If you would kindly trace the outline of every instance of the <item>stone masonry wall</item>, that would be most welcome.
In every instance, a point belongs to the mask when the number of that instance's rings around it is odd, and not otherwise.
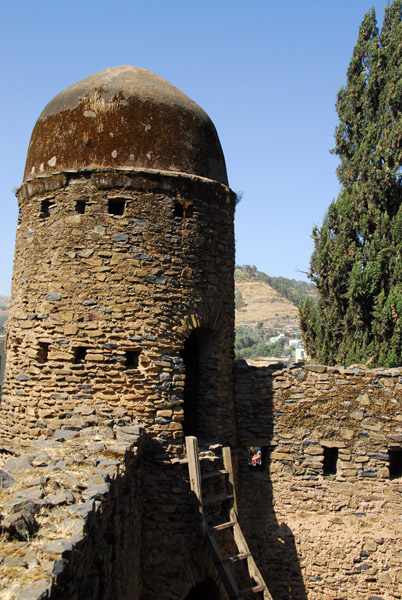
[[[211,339],[203,357],[204,386],[198,409],[202,426],[213,439],[234,441],[231,356],[233,337],[233,269],[234,251],[233,228],[234,194],[224,185],[195,176],[128,169],[87,169],[80,172],[65,172],[25,181],[18,193],[20,212],[17,236],[7,349],[7,362],[0,418],[0,431],[3,441],[18,436],[27,442],[36,436],[52,435],[69,413],[82,404],[106,406],[111,414],[119,415],[122,411],[134,421],[143,423],[165,452],[182,453],[184,411],[183,398],[185,368],[181,352],[192,331],[208,331]]]
[[[216,599],[226,597],[213,563],[199,534],[189,483],[187,459],[155,460],[142,427],[108,419],[98,422],[93,409],[86,405],[73,417],[66,419],[62,429],[55,431],[52,439],[36,438],[24,452],[18,448],[18,440],[4,452],[0,472],[0,600],[112,600],[152,600],[156,598],[167,600],[182,600],[198,585],[208,582],[214,587]],[[213,451],[203,452],[203,471],[222,467],[218,444]],[[215,507],[210,515],[214,522],[221,520],[220,507]],[[210,483],[209,494],[221,492]]]
[[[0,598],[6,600],[38,600],[48,598],[91,599],[138,598],[140,593],[142,514],[143,510],[141,457],[143,450],[142,428],[135,426],[92,424],[93,412],[88,407],[80,414],[81,424],[79,428],[76,419],[65,423],[66,428],[56,431],[52,439],[36,439],[24,453],[15,444],[3,457],[0,475]]]
[[[275,600],[288,598],[313,600],[350,599],[372,600],[402,598],[402,555],[400,543],[402,536],[402,415],[402,369],[364,369],[359,366],[345,368],[320,366],[255,368],[238,361],[235,368],[236,405],[239,442],[239,465],[240,513],[249,541]],[[263,464],[261,468],[248,466],[248,446],[262,446]],[[324,474],[324,469],[334,470],[334,459],[336,474]]]

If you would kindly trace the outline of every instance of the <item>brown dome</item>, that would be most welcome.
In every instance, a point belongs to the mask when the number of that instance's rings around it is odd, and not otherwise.
[[[205,112],[187,96],[167,81],[148,71],[130,66],[121,66],[107,69],[90,76],[67,88],[50,101],[41,114],[33,130],[27,156],[24,179],[40,174],[48,174],[64,170],[78,170],[88,167],[130,167],[180,172],[202,176],[227,184],[227,177],[224,157],[214,125]]]

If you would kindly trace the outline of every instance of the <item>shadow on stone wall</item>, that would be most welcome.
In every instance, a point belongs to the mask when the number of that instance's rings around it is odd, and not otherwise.
[[[238,465],[239,469],[238,493],[239,499],[239,518],[251,551],[271,593],[273,600],[307,600],[307,595],[293,533],[284,520],[284,516],[280,512],[276,512],[270,468],[270,455],[273,448],[272,444],[274,419],[272,398],[274,391],[273,379],[268,378],[268,369],[258,371],[242,362],[235,366],[236,401],[239,443]],[[250,466],[250,450],[252,446],[262,447],[262,466]]]
[[[276,513],[269,473],[245,474],[242,479],[241,504],[241,521],[244,526],[250,548],[262,572],[271,594],[274,600],[306,600],[307,596],[293,534],[281,515]]]

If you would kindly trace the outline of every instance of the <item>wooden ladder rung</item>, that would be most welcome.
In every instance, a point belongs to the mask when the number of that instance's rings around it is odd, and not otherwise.
[[[256,585],[258,586],[251,587],[240,591],[239,594],[240,597],[244,597],[250,594],[253,594],[263,592],[267,589],[265,585]]]
[[[220,531],[229,528],[234,527],[236,523],[235,521],[230,521],[212,526],[211,525],[208,529],[209,532]]]
[[[203,504],[204,506],[215,503],[224,502],[224,501],[233,499],[233,494],[229,494],[226,492],[219,494],[208,497],[204,499],[203,500]]]
[[[238,554],[237,554],[226,557],[223,558],[223,562],[235,562],[240,561],[246,559],[252,555],[249,553],[240,553]]]
[[[221,469],[223,470],[218,470],[207,472],[201,475],[201,479],[203,480],[215,477],[224,476],[228,474],[228,472],[229,471]]]

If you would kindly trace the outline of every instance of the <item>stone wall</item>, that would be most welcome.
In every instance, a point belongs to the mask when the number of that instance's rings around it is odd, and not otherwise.
[[[222,585],[198,529],[188,478],[188,467],[186,459],[156,460],[152,453],[152,441],[147,440],[142,427],[103,421],[93,425],[94,412],[86,405],[79,418],[66,419],[62,429],[55,431],[52,439],[35,439],[23,453],[18,448],[18,440],[4,452],[0,474],[0,598],[6,600],[40,600],[49,599],[94,600],[183,599],[198,586],[214,590],[214,598],[226,598]],[[213,470],[221,465],[219,445],[204,454],[202,460],[204,470]],[[214,519],[219,520],[220,515],[213,514]]]
[[[131,598],[139,597],[140,591],[142,514],[143,510],[141,457],[143,444],[142,428],[133,426],[104,425],[93,427],[88,410],[80,428],[74,420],[54,433],[53,439],[38,439],[24,452],[18,451],[18,444],[3,455],[0,484],[1,518],[0,597],[9,600],[38,600],[44,598],[96,599]]]
[[[400,369],[391,370],[313,366],[255,368],[238,361],[234,366],[239,447],[234,454],[240,520],[251,549],[274,600],[396,599],[402,597],[401,509],[402,483],[401,470],[402,420],[399,414],[402,386]],[[119,417],[107,412],[107,406],[87,404],[76,407],[70,415],[66,413],[50,439],[38,438],[21,454],[18,435],[4,452],[1,476],[2,553],[0,570],[4,591],[0,596],[12,600],[37,600],[41,598],[110,598],[117,589],[119,599],[150,599],[183,600],[191,590],[212,582],[216,597],[225,598],[215,570],[198,533],[189,489],[186,459],[165,455],[150,431],[144,433],[123,410]],[[219,462],[219,445],[203,453],[204,468],[215,469]],[[263,466],[249,466],[249,446],[262,446]]]
[[[241,518],[251,546],[268,583],[274,599],[293,598],[310,600],[398,598],[402,597],[402,556],[400,545],[402,534],[402,419],[400,408],[402,400],[402,369],[390,370],[315,366],[255,368],[238,361],[235,368],[236,405],[239,442],[239,481]],[[255,468],[248,465],[248,446],[262,446],[263,466]]]
[[[231,355],[233,343],[233,267],[234,258],[233,217],[235,195],[224,185],[201,177],[121,168],[58,173],[25,181],[18,192],[20,211],[16,245],[7,348],[7,363],[0,418],[0,431],[3,441],[17,436],[28,441],[36,436],[51,436],[67,414],[83,404],[103,405],[113,415],[125,415],[144,424],[160,444],[161,452],[182,453],[186,362],[183,357],[186,341],[194,331],[200,346],[201,382],[197,420],[200,431],[212,439],[234,441]]]

